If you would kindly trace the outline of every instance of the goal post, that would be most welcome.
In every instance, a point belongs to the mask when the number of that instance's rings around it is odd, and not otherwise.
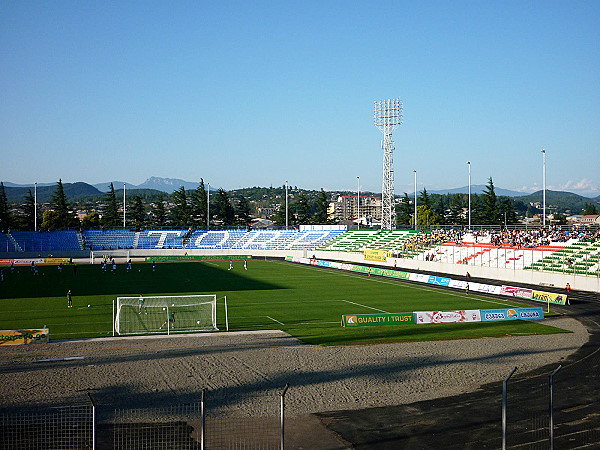
[[[160,334],[183,333],[210,331],[218,331],[217,324],[217,302],[216,295],[157,296],[117,297],[114,319],[114,328],[117,335],[144,334]]]

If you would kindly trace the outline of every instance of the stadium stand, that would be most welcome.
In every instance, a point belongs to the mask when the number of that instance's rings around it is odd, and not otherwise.
[[[127,229],[112,229],[110,230],[90,230],[82,232],[82,237],[85,249],[96,250],[133,249],[134,245],[135,232]]]
[[[82,250],[76,231],[65,230],[65,231],[42,232],[30,231],[13,231],[10,234],[14,239],[21,251],[26,252],[34,251],[34,252]]]
[[[18,245],[11,236],[3,233],[0,233],[0,252],[18,252],[22,251],[22,249],[18,247]]]
[[[143,230],[139,234],[136,248],[145,249],[154,249],[183,248],[183,239],[187,231],[188,230]]]

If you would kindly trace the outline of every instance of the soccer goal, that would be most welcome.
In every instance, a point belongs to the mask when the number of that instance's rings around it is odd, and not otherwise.
[[[114,331],[119,335],[142,334],[160,334],[183,333],[207,331],[218,331],[216,319],[216,295],[189,295],[185,296],[157,296],[117,297],[114,315]]]

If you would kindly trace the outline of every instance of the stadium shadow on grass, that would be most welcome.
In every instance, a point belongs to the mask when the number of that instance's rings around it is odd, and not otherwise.
[[[124,264],[118,265],[116,273],[112,273],[109,266],[103,274],[99,265],[76,265],[77,269],[66,265],[60,274],[56,266],[40,266],[38,275],[34,275],[29,267],[19,267],[14,274],[7,274],[5,268],[5,280],[0,291],[0,298],[63,297],[69,289],[78,295],[106,295],[118,293],[123,296],[145,294],[150,293],[154,295],[174,293],[212,293],[222,291],[225,286],[227,291],[285,289],[284,286],[266,282],[244,276],[238,271],[228,271],[223,264],[219,265],[202,263],[165,263],[157,265],[155,272],[149,263],[132,264],[132,270],[127,272]]]

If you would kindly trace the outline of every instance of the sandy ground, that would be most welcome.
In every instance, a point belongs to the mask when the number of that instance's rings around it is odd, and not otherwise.
[[[552,325],[569,330],[573,333],[472,340],[385,344],[362,346],[324,347],[305,345],[285,333],[277,331],[226,333],[146,337],[108,338],[58,342],[42,345],[0,347],[0,407],[70,404],[88,401],[88,392],[98,405],[114,408],[147,408],[200,400],[202,390],[206,389],[207,402],[240,415],[278,414],[279,394],[288,382],[290,387],[286,395],[286,414],[291,416],[319,412],[403,404],[473,391],[483,384],[503,380],[514,367],[521,373],[559,361],[574,352],[588,340],[588,331],[578,322],[570,317],[547,320]]]

